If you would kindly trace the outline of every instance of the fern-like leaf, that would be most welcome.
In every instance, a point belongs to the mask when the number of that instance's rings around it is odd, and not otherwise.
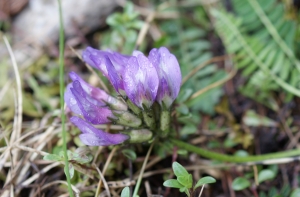
[[[293,49],[293,40],[295,32],[295,22],[284,20],[284,14],[283,5],[273,0],[268,1],[260,0],[261,1],[254,0],[244,1],[234,0],[233,3],[236,9],[237,16],[215,9],[211,12],[215,19],[215,26],[218,33],[222,39],[228,53],[235,54],[235,64],[238,68],[243,69],[243,75],[251,77],[246,86],[248,96],[260,98],[256,95],[263,92],[260,96],[261,101],[265,104],[269,104],[271,91],[280,91],[280,87],[290,93],[286,96],[288,101],[292,95],[300,96],[299,83],[300,66],[299,61],[295,56]],[[274,109],[274,106],[268,106]],[[252,93],[248,92],[252,89]]]

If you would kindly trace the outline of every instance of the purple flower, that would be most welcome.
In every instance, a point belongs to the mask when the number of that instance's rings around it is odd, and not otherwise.
[[[180,89],[181,81],[181,73],[178,61],[174,55],[170,53],[168,49],[164,47],[162,47],[158,49],[155,48],[150,51],[149,57],[148,57],[150,61],[156,69],[159,77],[159,85],[157,93],[156,99],[161,105],[164,104],[166,108],[169,108],[177,97]]]
[[[145,105],[145,108],[150,108],[154,101],[157,93],[159,81],[157,73],[155,68],[149,60],[139,51],[135,51],[132,57],[128,61],[124,73],[124,88],[127,95],[130,100],[137,106],[143,109]]]
[[[129,139],[129,136],[128,136],[124,134],[111,134],[103,131],[99,129],[97,129],[82,119],[78,117],[75,116],[70,119],[72,123],[76,125],[82,132],[83,133],[79,135],[79,137],[84,144],[91,146],[106,146],[119,144]]]
[[[106,106],[106,102],[109,97],[105,92],[97,88],[92,87],[83,80],[77,75],[71,71],[70,76],[74,81],[68,85],[64,97],[65,101],[67,105],[73,112],[82,116],[89,122],[93,124],[102,124],[111,122],[111,119],[115,118],[111,110]]]
[[[95,68],[100,70],[105,77],[107,77],[117,92],[121,94],[124,94],[124,87],[123,83],[122,74],[124,71],[125,66],[130,56],[123,55],[116,52],[110,51],[105,51],[94,49],[90,47],[87,47],[83,52],[83,57],[84,61]]]
[[[70,72],[69,75],[70,77],[73,81],[78,80],[80,83],[85,92],[93,98],[99,101],[101,101],[105,103],[103,104],[107,104],[113,109],[123,111],[127,111],[127,105],[121,101],[111,96],[104,91],[98,88],[96,88],[92,86],[86,82],[81,78],[74,72]]]

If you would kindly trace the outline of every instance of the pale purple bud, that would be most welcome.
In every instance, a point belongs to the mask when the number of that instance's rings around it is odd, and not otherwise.
[[[128,61],[124,73],[124,85],[125,91],[128,97],[134,104],[143,109],[143,107],[150,108],[155,100],[158,88],[159,79],[155,68],[148,59],[148,58],[144,56],[141,52],[135,51],[132,57]]]
[[[125,66],[130,56],[123,55],[116,52],[110,51],[105,51],[94,49],[90,47],[87,47],[83,52],[83,58],[85,62],[94,67],[100,70],[103,74],[103,75],[107,77],[114,87],[116,91],[120,93],[120,94],[124,94],[124,89],[123,85],[122,74],[124,71]]]
[[[106,104],[102,101],[92,97],[91,92],[86,92],[84,88],[82,86],[79,80],[75,80],[75,81],[67,86],[67,90],[66,90],[64,98],[67,105],[73,112],[83,116],[86,120],[93,124],[102,124],[111,122],[111,119],[115,118],[111,110],[107,107],[105,107]],[[89,88],[87,86],[83,85],[85,88]]]
[[[155,48],[150,51],[149,57],[148,57],[150,61],[156,69],[159,77],[159,85],[157,93],[156,100],[157,101],[162,105],[163,103],[168,109],[172,104],[173,102],[177,97],[179,93],[181,82],[181,73],[178,61],[174,55],[170,53],[168,49],[164,47],[162,47],[158,49]]]
[[[74,72],[70,72],[69,75],[70,77],[73,81],[78,80],[80,83],[85,92],[93,98],[99,101],[103,102],[103,105],[107,104],[113,109],[117,110],[126,111],[127,109],[127,105],[123,102],[111,96],[104,91],[98,88],[92,86],[86,82],[78,75]]]
[[[120,144],[129,139],[129,136],[125,134],[119,133],[121,134],[111,134],[99,129],[97,129],[82,119],[78,117],[75,116],[70,119],[72,123],[76,125],[82,133],[79,137],[83,143],[89,146],[106,146]]]

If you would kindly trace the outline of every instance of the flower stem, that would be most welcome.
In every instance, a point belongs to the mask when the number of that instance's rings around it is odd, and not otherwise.
[[[62,14],[61,0],[58,0],[59,10],[60,33],[59,36],[59,62],[60,68],[59,66],[60,86],[60,94],[61,114],[62,133],[63,143],[63,148],[65,163],[65,172],[67,180],[68,186],[68,190],[71,197],[75,196],[74,195],[71,186],[68,157],[67,154],[66,136],[65,125],[64,100],[64,87],[65,89],[64,82],[64,30]]]
[[[260,155],[249,156],[243,157],[229,155],[218,153],[204,149],[195,146],[184,142],[173,138],[171,141],[174,145],[178,146],[178,147],[197,154],[204,157],[220,161],[235,163],[254,162],[272,159],[277,159],[287,157],[291,157],[300,155],[300,149],[291,150],[279,152]]]
[[[153,141],[148,151],[143,164],[138,178],[134,191],[132,197],[137,197],[137,195],[141,182],[145,168],[149,158],[150,154],[155,143],[155,141]]]

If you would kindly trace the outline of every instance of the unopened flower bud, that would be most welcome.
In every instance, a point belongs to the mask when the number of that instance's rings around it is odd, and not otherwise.
[[[142,110],[133,103],[132,102],[130,99],[126,99],[128,100],[126,101],[129,108],[137,115],[139,115],[141,111]]]
[[[122,101],[111,96],[109,96],[106,101],[110,108],[114,110],[125,111],[129,110],[128,109],[127,104]]]
[[[150,130],[146,129],[142,129],[138,130],[132,130],[124,132],[121,133],[128,135],[130,137],[128,141],[130,143],[140,143],[148,141],[152,139],[153,135],[153,134]]]
[[[167,48],[163,47],[162,47],[158,49],[155,48],[150,51],[149,57],[148,57],[150,61],[156,69],[159,77],[159,85],[156,98],[156,101],[160,103],[160,105],[164,106],[169,109],[173,102],[177,97],[180,89],[181,83],[181,73],[179,64],[176,58],[173,54],[171,54]]]
[[[170,126],[170,111],[166,110],[163,110],[161,113],[160,124],[160,128],[162,132],[161,136],[164,137],[166,137],[169,132]]]
[[[151,129],[155,129],[156,125],[154,114],[152,109],[151,111],[144,111],[142,112],[143,116],[143,119],[147,126]]]
[[[118,117],[117,123],[122,125],[132,127],[134,128],[138,128],[142,123],[141,119],[140,119],[136,116],[127,111],[113,111],[114,115]]]

